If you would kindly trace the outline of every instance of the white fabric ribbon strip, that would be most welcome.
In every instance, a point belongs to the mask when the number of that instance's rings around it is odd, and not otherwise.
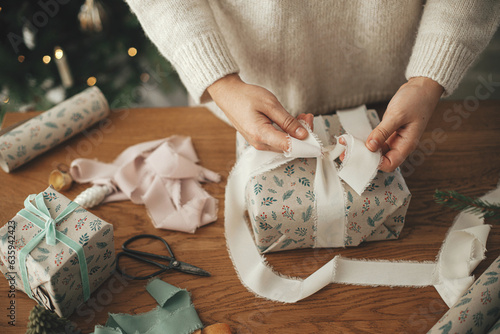
[[[347,145],[345,146],[339,144],[330,146],[323,146],[322,143],[329,143],[328,134],[324,120],[321,116],[314,118],[314,124],[315,132],[302,141],[290,137],[290,146],[289,151],[277,157],[274,165],[288,162],[292,158],[317,158],[314,188],[317,210],[317,230],[315,242],[315,247],[344,247],[344,242],[346,221],[345,212],[344,193],[341,180],[350,185],[356,193],[361,194],[375,175],[381,158],[381,152],[371,152],[365,147],[364,142],[372,129],[366,115],[366,106],[339,112],[338,116],[347,134],[342,135]],[[345,158],[339,170],[334,161],[343,151],[346,151]]]
[[[284,154],[254,150],[251,146],[244,151],[228,179],[225,201],[225,229],[228,251],[241,281],[248,289],[257,295],[272,300],[284,302],[295,302],[307,297],[331,283],[396,286],[425,286],[434,285],[446,303],[451,306],[474,280],[470,274],[484,257],[486,240],[490,229],[480,217],[461,213],[451,228],[442,246],[437,262],[423,262],[375,260],[357,260],[336,256],[329,262],[305,279],[283,277],[272,270],[258,251],[244,217],[246,209],[245,196],[245,188],[251,177],[264,173],[290,161],[297,157],[318,157],[315,180],[316,194],[318,209],[318,215],[328,218],[318,218],[318,236],[323,237],[316,247],[326,244],[334,238],[335,243],[343,241],[344,221],[343,188],[338,186],[341,178],[352,187],[361,192],[374,175],[373,166],[377,167],[381,154],[371,156],[368,150],[363,150],[364,143],[371,128],[367,122],[364,107],[338,113],[342,126],[351,135],[347,137],[347,156],[339,173],[335,167],[334,159],[343,151],[339,148],[323,147],[319,141],[329,142],[321,137],[326,135],[321,128],[321,122],[315,122],[316,135],[311,135],[302,142],[292,139],[291,152]],[[500,201],[500,188],[485,196],[491,201]]]

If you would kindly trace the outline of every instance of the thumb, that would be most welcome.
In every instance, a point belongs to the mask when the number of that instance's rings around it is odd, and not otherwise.
[[[384,144],[387,140],[400,126],[389,117],[384,117],[379,125],[371,132],[366,141],[365,145],[370,151],[374,152],[382,148]]]
[[[291,115],[278,103],[274,108],[267,113],[267,116],[275,123],[284,131],[293,137],[300,139],[305,139],[308,135],[307,131],[300,123],[296,118]]]

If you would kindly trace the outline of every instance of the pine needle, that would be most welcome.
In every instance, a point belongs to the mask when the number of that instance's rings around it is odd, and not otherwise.
[[[459,211],[463,211],[473,213],[481,216],[485,218],[490,218],[494,220],[500,220],[500,204],[493,204],[476,197],[476,198],[469,197],[461,194],[455,191],[441,191],[436,189],[434,196],[435,201],[438,203]]]

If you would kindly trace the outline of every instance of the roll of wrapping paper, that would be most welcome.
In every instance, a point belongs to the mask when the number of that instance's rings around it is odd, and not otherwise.
[[[4,133],[0,136],[0,166],[4,171],[8,173],[18,167],[91,126],[106,117],[109,113],[109,106],[107,100],[99,89],[96,86],[89,88],[52,108],[8,131]]]
[[[488,334],[500,334],[500,319],[489,329]]]
[[[475,281],[464,295],[445,314],[431,329],[428,333],[432,334],[453,333],[472,333],[476,334],[488,333],[489,330],[494,330],[495,325],[500,318],[500,257],[498,257],[482,275]]]

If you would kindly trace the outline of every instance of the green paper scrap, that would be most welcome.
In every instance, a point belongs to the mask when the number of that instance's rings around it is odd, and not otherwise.
[[[171,285],[159,279],[154,279],[149,282],[146,289],[157,302],[159,306],[152,310],[146,313],[136,315],[122,314],[110,314],[105,326],[96,326],[93,334],[134,334],[138,333],[143,334],[187,334],[203,327],[203,326],[193,305],[188,291]]]

